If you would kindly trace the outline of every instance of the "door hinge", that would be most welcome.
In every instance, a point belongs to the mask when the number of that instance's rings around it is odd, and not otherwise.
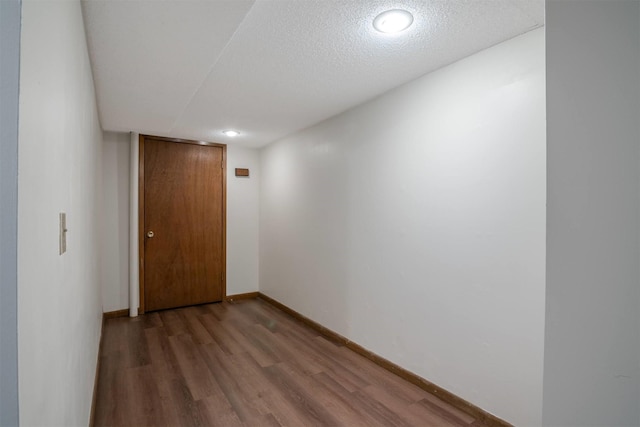
[[[225,279],[224,273],[221,273],[221,279],[223,283]]]

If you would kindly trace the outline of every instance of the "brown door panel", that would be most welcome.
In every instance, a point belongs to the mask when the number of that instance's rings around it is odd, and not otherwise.
[[[174,142],[152,137],[144,137],[144,177],[144,222],[143,226],[144,252],[144,308],[149,311],[219,301],[223,298],[224,254],[224,190],[223,147]]]

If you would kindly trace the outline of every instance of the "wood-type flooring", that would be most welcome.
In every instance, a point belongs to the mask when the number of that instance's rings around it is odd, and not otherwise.
[[[332,343],[307,326],[260,299],[251,299],[232,303],[226,302],[150,313],[134,318],[116,318],[105,321],[95,412],[95,426],[292,426],[482,426],[478,421],[345,347]]]

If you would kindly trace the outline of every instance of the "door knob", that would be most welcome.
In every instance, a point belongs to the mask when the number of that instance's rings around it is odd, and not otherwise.
[[[148,231],[146,234],[148,238],[150,238],[154,237],[154,232],[152,231]]]

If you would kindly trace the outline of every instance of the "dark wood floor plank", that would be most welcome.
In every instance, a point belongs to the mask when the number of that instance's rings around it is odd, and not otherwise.
[[[129,363],[129,367],[135,367],[148,365],[150,362],[150,358],[144,332],[144,324],[141,318],[137,321],[129,322],[127,342],[129,344],[125,347],[128,349]]]
[[[164,326],[160,315],[159,312],[153,312],[139,317],[141,318],[143,322],[143,326],[145,329],[150,328],[155,328]]]
[[[360,356],[346,347],[338,347],[333,356],[334,360],[342,360],[345,367],[358,376],[365,377],[370,384],[378,385],[389,392],[394,394],[403,399],[408,403],[414,403],[426,397],[428,393],[418,387],[395,375],[389,375],[388,371],[369,360]],[[325,346],[332,349],[335,348],[325,344]],[[318,341],[323,341],[319,337]]]
[[[116,353],[121,353],[126,345],[126,329],[129,319],[127,318],[115,318],[107,320],[102,335],[102,343],[101,356],[106,357]]]
[[[260,366],[250,354],[246,353],[232,357],[231,361],[233,365],[230,370],[236,373],[234,377],[242,379],[241,389],[246,390],[252,390],[254,396],[253,403],[263,405],[259,407],[263,414],[271,413],[281,426],[295,426],[308,425],[308,419],[300,415],[300,411],[291,401],[287,399],[287,395],[281,389],[277,387],[273,380],[265,369]]]
[[[219,426],[232,427],[371,426],[480,427],[480,422],[341,345],[327,340],[312,329],[262,300],[256,299],[204,305],[150,313],[136,318],[115,318],[106,320],[103,336],[96,409],[96,426]]]
[[[476,418],[460,410],[447,403],[435,396],[431,394],[427,394],[423,400],[417,403],[422,403],[429,402],[454,415],[465,422],[469,424],[473,424]],[[428,404],[424,406],[429,406]]]
[[[200,321],[211,337],[214,342],[228,355],[239,354],[245,352],[244,348],[237,341],[220,322],[211,312],[200,316]]]
[[[243,425],[236,412],[232,407],[226,404],[222,404],[217,398],[210,396],[197,402],[199,407],[199,412],[203,415],[206,425],[218,427],[242,427]]]
[[[319,360],[324,366],[324,371],[335,380],[352,392],[360,389],[369,385],[369,378],[360,375],[352,370],[346,362],[336,355],[339,350],[334,344],[320,337],[317,337],[308,343],[310,349],[316,354],[321,356]]]
[[[415,406],[425,408],[431,413],[436,414],[442,418],[447,420],[455,424],[470,425],[476,420],[471,416],[463,412],[440,400],[433,396],[428,396],[415,404]]]
[[[381,402],[372,398],[361,390],[352,393],[354,399],[367,407],[369,412],[373,414],[377,420],[381,420],[384,425],[398,427],[411,427],[411,424],[405,420],[402,416],[386,406]]]
[[[189,335],[169,336],[169,341],[177,361],[186,384],[194,400],[198,400],[214,394],[222,394],[215,391],[215,381],[199,353],[194,343]]]
[[[164,326],[168,336],[172,336],[177,335],[188,333],[188,329],[184,323],[183,318],[180,314],[179,308],[175,310],[166,310],[158,312],[159,315]]]
[[[193,398],[190,391],[185,382],[181,379],[175,379],[168,383],[171,399],[173,403],[175,411],[170,424],[175,426],[192,427],[202,427],[207,426],[207,418],[200,411],[201,408]]]
[[[276,418],[273,414],[267,414],[258,418],[250,420],[243,425],[246,427],[258,427],[256,426],[265,427],[283,427]]]
[[[275,352],[280,360],[286,360],[289,365],[294,367],[302,373],[306,375],[314,375],[324,371],[325,367],[321,364],[316,362],[321,358],[313,353],[305,353],[304,347],[291,340],[288,340],[279,333],[272,333],[270,336],[271,343]],[[263,328],[263,325],[259,325],[259,328]]]
[[[309,362],[318,366],[309,369],[319,370],[325,372],[332,377],[350,391],[354,391],[370,384],[367,379],[360,377],[351,370],[347,369],[342,359],[333,357],[340,351],[340,347],[317,335],[308,336],[298,332],[307,328],[300,328],[301,325],[297,324],[288,329],[282,333],[283,339],[293,347],[297,348],[305,363]]]
[[[282,363],[279,363],[268,367],[264,369],[271,380],[271,383],[275,385],[283,396],[288,400],[301,417],[307,420],[306,425],[340,425],[339,421],[317,401],[315,397],[302,387],[292,373],[292,370]]]
[[[183,321],[188,333],[196,344],[207,344],[213,342],[213,338],[201,322],[199,318],[201,314],[199,307],[188,307],[190,308],[182,309],[180,313],[183,319]]]
[[[296,320],[290,318],[280,311],[275,312],[266,310],[264,306],[259,306],[251,304],[238,304],[237,310],[243,313],[245,317],[255,324],[261,325],[272,332],[277,332],[285,330],[293,326],[286,321],[296,322]]]
[[[150,356],[151,365],[157,378],[170,379],[174,379],[180,377],[181,375],[179,366],[169,342],[169,337],[164,327],[160,328],[149,328],[145,330],[145,337]]]
[[[207,309],[207,311],[213,315],[218,321],[223,321],[234,317],[235,310],[234,305],[236,304],[226,304],[222,303],[220,304],[211,304],[203,306]]]
[[[126,386],[129,391],[128,396],[130,411],[130,419],[133,425],[148,425],[159,426],[164,425],[165,416],[161,399],[150,365],[140,367],[130,368],[125,371],[125,376]]]
[[[125,425],[129,412],[128,388],[126,385],[126,367],[120,351],[111,353],[101,358],[101,363],[97,393],[96,416],[96,424],[107,426],[120,426]]]
[[[362,372],[366,372],[371,383],[377,385],[381,388],[403,400],[412,403],[421,400],[430,394],[424,390],[413,384],[409,383],[401,377],[394,375],[388,375],[388,371],[372,362],[367,360],[362,363]],[[354,360],[354,363],[357,367],[357,361]],[[353,353],[349,350],[345,349],[349,353]]]
[[[432,427],[464,427],[470,424],[453,415],[430,411],[424,411],[425,406],[417,404],[409,404],[403,399],[377,385],[372,385],[360,390],[364,395],[382,404],[391,410],[410,425],[418,425]]]
[[[353,403],[353,399],[335,392],[328,387],[314,375],[310,375],[297,369],[288,362],[285,365],[289,368],[296,382],[311,396],[340,422],[340,424],[351,426],[367,426],[371,424],[362,417],[362,413]],[[348,394],[345,389],[344,393]]]
[[[236,413],[239,419],[243,421],[260,418],[271,411],[261,398],[261,387],[256,387],[253,379],[246,380],[247,372],[243,366],[225,353],[218,347],[213,344],[200,346],[200,351],[206,364],[218,383],[224,394],[227,400]]]
[[[228,329],[233,335],[236,340],[243,348],[247,352],[263,367],[269,366],[279,362],[278,358],[275,356],[269,348],[264,346],[262,342],[254,337],[250,330],[247,330],[252,326],[238,327],[237,323],[232,320],[228,320],[223,322]]]
[[[358,398],[353,394],[356,392],[350,392],[346,389],[333,378],[325,373],[321,373],[314,376],[315,379],[324,385],[335,394],[339,396],[349,403],[355,411],[357,411],[367,426],[388,426],[389,421],[379,416],[371,407],[373,402],[372,399],[364,398]]]
[[[305,326],[300,328],[301,323],[296,319],[288,315],[277,308],[269,304],[265,304],[261,300],[262,304],[259,307],[272,322],[276,324],[276,331],[281,332],[296,331],[298,334],[303,336],[305,340],[311,340],[320,335],[316,330],[309,328]]]

